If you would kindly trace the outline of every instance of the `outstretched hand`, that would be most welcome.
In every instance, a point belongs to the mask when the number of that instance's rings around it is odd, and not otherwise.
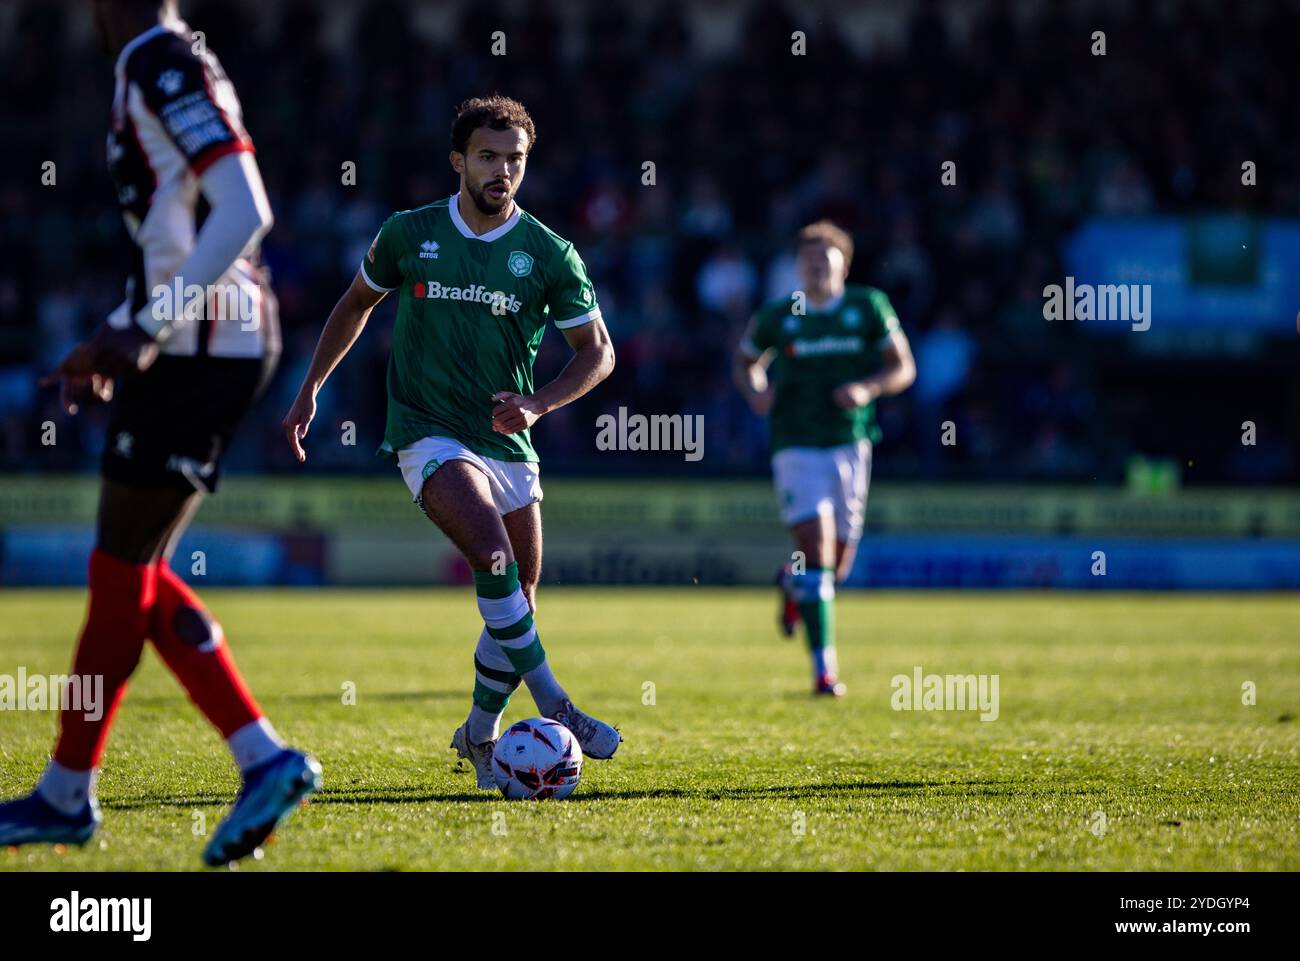
[[[305,449],[302,443],[306,436],[311,422],[316,414],[316,404],[314,394],[307,392],[300,392],[283,420],[282,425],[294,456],[301,463],[306,461]]]

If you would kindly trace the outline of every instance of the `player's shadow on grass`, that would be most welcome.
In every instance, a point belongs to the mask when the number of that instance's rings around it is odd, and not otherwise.
[[[748,786],[714,788],[666,788],[639,790],[578,790],[567,802],[624,801],[651,799],[729,800],[802,799],[837,794],[882,794],[915,793],[934,788],[941,794],[971,796],[1024,795],[1024,788],[993,781],[933,782],[897,781],[859,781],[794,785]],[[412,786],[379,791],[371,787],[325,791],[313,798],[315,804],[391,804],[445,802],[494,802],[502,800],[496,792],[431,792]],[[1086,793],[1082,790],[1052,793]]]
[[[101,807],[107,811],[125,811],[151,809],[160,807],[171,808],[228,807],[233,803],[237,791],[233,788],[228,792],[206,792],[190,794],[169,794],[139,795],[134,797],[101,801]]]
[[[890,796],[916,796],[928,790],[945,797],[1024,797],[1028,795],[1054,796],[1096,794],[1099,788],[1060,788],[1038,787],[1018,782],[983,780],[955,781],[894,781],[849,781],[826,783],[708,788],[665,788],[638,790],[580,790],[568,799],[568,803],[660,799],[686,799],[699,801],[748,800],[801,800],[835,795]],[[367,805],[371,804],[482,803],[502,801],[500,794],[488,791],[430,791],[419,785],[396,786],[386,789],[367,786],[327,787],[312,798],[310,804]],[[146,795],[128,799],[103,802],[104,809],[129,810],[157,807],[182,808],[229,805],[233,795],[228,793],[205,792],[188,795]]]
[[[1065,788],[1031,785],[1020,782],[984,780],[954,781],[853,781],[829,783],[687,789],[667,788],[640,790],[608,790],[596,789],[573,794],[572,801],[629,800],[675,798],[702,800],[806,799],[838,794],[887,795],[918,795],[927,790],[944,797],[1006,797],[1084,795],[1100,793],[1100,788],[1077,787]]]
[[[665,788],[638,790],[609,790],[595,789],[573,795],[571,801],[601,801],[655,799],[730,800],[787,799],[804,799],[836,794],[882,794],[915,793],[934,788],[946,794],[973,794],[984,795],[1004,792],[971,791],[966,788],[996,785],[994,781],[932,782],[894,780],[890,781],[852,781],[828,783],[707,788]]]

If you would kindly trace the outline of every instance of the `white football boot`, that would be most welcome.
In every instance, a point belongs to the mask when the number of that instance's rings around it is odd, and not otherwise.
[[[496,744],[495,738],[479,744],[473,744],[469,741],[466,722],[454,732],[450,747],[456,750],[459,757],[470,761],[476,773],[477,787],[486,790],[496,790],[497,786],[492,771],[493,754]]]
[[[622,740],[621,735],[615,727],[592,717],[577,709],[570,700],[565,700],[554,719],[568,729],[576,738],[584,754],[592,759],[607,759],[613,756]]]

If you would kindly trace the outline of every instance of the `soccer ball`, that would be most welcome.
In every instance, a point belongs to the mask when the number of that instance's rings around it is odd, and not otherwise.
[[[533,718],[515,723],[498,739],[493,755],[493,771],[496,784],[508,800],[566,798],[578,784],[581,772],[582,754],[579,745],[570,731],[556,721],[540,718]]]

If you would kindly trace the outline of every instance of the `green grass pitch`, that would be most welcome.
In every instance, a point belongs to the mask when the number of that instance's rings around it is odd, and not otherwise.
[[[802,644],[777,638],[771,592],[744,590],[597,590],[542,588],[538,625],[558,676],[581,706],[620,725],[627,741],[612,762],[588,762],[578,791],[565,802],[511,803],[479,791],[445,746],[468,708],[478,618],[469,589],[389,592],[216,591],[206,594],[268,716],[286,737],[323,760],[326,786],[244,870],[587,869],[1300,870],[1300,596],[844,593],[838,613],[842,673],[850,695],[840,702],[811,699]],[[223,746],[149,650],[114,730],[101,783],[105,828],[85,849],[0,850],[0,870],[196,870],[202,845],[237,789],[237,776]],[[81,591],[8,591],[0,595],[0,673],[63,673],[84,611]],[[999,675],[1000,717],[986,723],[970,712],[901,712],[890,709],[890,679],[920,664],[927,673]],[[44,764],[57,721],[51,712],[0,712],[0,797],[28,791]],[[521,688],[506,719],[533,715],[532,701]],[[1246,681],[1257,685],[1256,705],[1242,704]],[[356,705],[342,703],[346,684],[355,684]]]

